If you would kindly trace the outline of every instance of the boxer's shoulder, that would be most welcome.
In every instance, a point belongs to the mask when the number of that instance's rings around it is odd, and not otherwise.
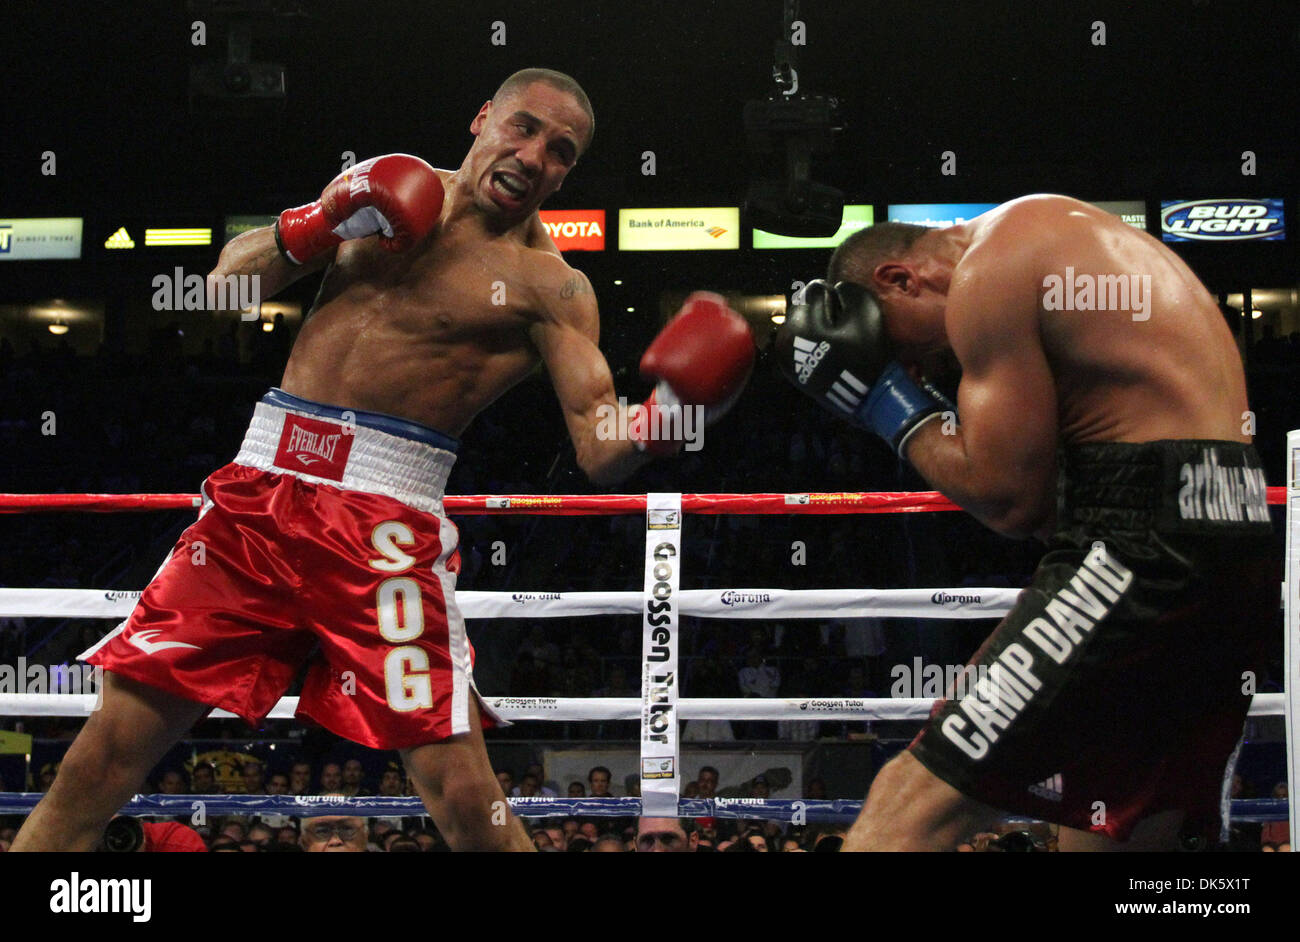
[[[573,268],[561,257],[541,250],[527,250],[527,256],[522,263],[527,269],[527,279],[536,293],[539,310],[559,314],[566,311],[583,310],[594,300],[594,293],[589,280],[584,273]]]

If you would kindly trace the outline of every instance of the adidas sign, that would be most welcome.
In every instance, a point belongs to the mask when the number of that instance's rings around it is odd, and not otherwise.
[[[1058,773],[1041,782],[1028,788],[1031,793],[1041,798],[1051,801],[1058,802],[1062,801],[1063,783],[1062,774]]]
[[[798,381],[801,385],[806,383],[830,348],[830,344],[826,340],[817,345],[813,341],[800,337],[795,337],[793,355]]]

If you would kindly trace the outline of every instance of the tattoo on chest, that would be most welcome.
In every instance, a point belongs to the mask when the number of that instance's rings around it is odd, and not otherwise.
[[[587,293],[587,287],[581,278],[577,277],[573,277],[566,281],[560,289],[559,294],[562,299],[569,299],[581,294]]]

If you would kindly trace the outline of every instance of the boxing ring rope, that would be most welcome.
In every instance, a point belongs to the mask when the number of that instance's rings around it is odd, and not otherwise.
[[[519,495],[446,496],[443,506],[450,514],[647,515],[646,588],[644,592],[457,592],[457,600],[466,618],[542,618],[641,613],[645,622],[642,696],[619,698],[484,697],[506,720],[642,720],[642,799],[511,799],[512,810],[526,818],[573,814],[615,816],[658,815],[848,821],[860,811],[861,801],[789,799],[679,799],[677,721],[695,719],[786,720],[925,720],[935,700],[921,698],[676,698],[676,644],[653,644],[675,636],[679,617],[743,619],[816,619],[853,617],[996,618],[1010,610],[1020,590],[999,588],[869,590],[679,589],[677,566],[681,514],[843,514],[952,511],[960,509],[936,491],[763,494]],[[1287,694],[1255,694],[1250,716],[1285,715],[1289,781],[1299,779],[1292,721],[1300,679],[1291,644],[1298,610],[1294,589],[1300,581],[1300,541],[1292,538],[1300,519],[1300,431],[1288,435],[1289,487],[1267,487],[1268,504],[1287,506],[1286,648]],[[209,813],[275,812],[302,815],[336,813],[342,807],[368,814],[422,815],[419,799],[351,799],[326,805],[286,796],[137,796],[125,810],[137,814],[188,813],[199,800]],[[0,615],[23,617],[125,618],[142,593],[121,590],[0,588]],[[0,513],[65,511],[110,512],[199,508],[202,497],[190,494],[0,494]],[[86,716],[97,706],[97,695],[71,693],[0,693],[0,716]],[[1233,801],[1233,820],[1275,820],[1288,816],[1288,801]],[[0,813],[24,813],[33,807],[40,794],[0,794]],[[646,616],[646,605],[673,599],[669,633]],[[293,718],[298,698],[285,697],[273,708],[269,718]],[[232,718],[226,711],[213,710],[214,718]],[[664,662],[654,676],[651,662]],[[646,747],[653,739],[664,748]]]
[[[219,795],[137,795],[122,809],[122,813],[146,816],[189,816],[201,810],[206,815],[236,814],[247,815],[274,814],[302,817],[333,815],[350,812],[363,817],[427,817],[426,809],[418,797],[343,796]],[[682,798],[678,807],[680,817],[772,820],[790,823],[811,822],[851,823],[862,808],[862,800]],[[642,801],[635,797],[602,797],[570,798],[531,797],[506,799],[515,815],[528,818],[585,817],[641,817]],[[1286,799],[1251,799],[1232,802],[1233,821],[1260,822],[1286,819],[1287,805]],[[0,794],[0,814],[28,814],[43,796],[40,792]],[[1012,817],[1008,821],[1027,821],[1032,819]]]
[[[847,514],[961,510],[937,491],[920,492],[858,492],[743,494],[681,494],[683,512],[701,514]],[[470,515],[520,513],[532,515],[613,515],[645,512],[648,495],[609,495],[447,495],[442,503],[449,514]],[[201,494],[0,494],[0,513],[21,513],[39,511],[71,511],[104,512],[200,508]],[[1269,488],[1270,503],[1282,503],[1282,488]]]

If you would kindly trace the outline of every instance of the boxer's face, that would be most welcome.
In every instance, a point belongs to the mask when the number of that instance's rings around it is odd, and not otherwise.
[[[914,275],[901,277],[894,283],[885,285],[878,295],[884,317],[885,332],[896,350],[897,359],[906,364],[919,364],[924,359],[949,348],[945,327],[946,294],[939,293],[924,279]],[[897,263],[898,268],[909,267]]]
[[[586,114],[571,95],[539,81],[503,99],[486,102],[470,126],[476,138],[465,163],[476,206],[491,215],[510,220],[526,218],[557,190],[580,156],[591,129]]]
[[[954,264],[944,253],[947,248],[945,243],[932,243],[930,235],[922,237],[904,256],[886,259],[872,267],[860,259],[848,259],[842,279],[858,284],[871,292],[880,303],[886,335],[895,348],[896,358],[907,365],[918,364],[925,358],[950,347],[945,328],[947,294]]]

